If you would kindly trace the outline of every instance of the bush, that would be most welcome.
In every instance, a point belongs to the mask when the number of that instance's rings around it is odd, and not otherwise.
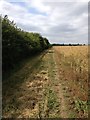
[[[27,57],[32,56],[30,55],[35,55],[37,53],[41,52],[49,47],[50,45],[49,41],[45,38],[43,38],[40,34],[36,33],[31,33],[24,31],[19,28],[17,28],[16,24],[12,21],[9,20],[7,15],[6,14],[4,18],[1,18],[2,22],[2,64],[3,62],[2,66],[3,70],[4,71],[8,70],[14,67],[16,63]]]

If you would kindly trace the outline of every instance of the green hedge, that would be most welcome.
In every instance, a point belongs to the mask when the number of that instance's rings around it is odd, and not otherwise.
[[[49,48],[50,44],[48,40],[48,39],[42,37],[40,34],[36,33],[32,33],[24,31],[17,27],[15,23],[14,22],[9,20],[7,15],[6,14],[4,18],[1,18],[2,24],[2,65],[3,71],[8,70],[14,67],[16,63],[21,61],[21,60],[26,58],[27,57],[34,55],[37,53],[41,52],[46,49]]]

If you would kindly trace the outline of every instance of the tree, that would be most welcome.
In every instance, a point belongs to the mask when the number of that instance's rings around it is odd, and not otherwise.
[[[16,64],[17,63],[24,59],[25,59],[25,58],[40,52],[44,50],[49,47],[50,43],[49,43],[48,39],[44,38],[38,33],[32,33],[24,31],[17,27],[15,23],[14,22],[9,20],[7,15],[6,14],[4,18],[0,18],[2,19],[2,55],[3,71],[8,70],[14,67]]]

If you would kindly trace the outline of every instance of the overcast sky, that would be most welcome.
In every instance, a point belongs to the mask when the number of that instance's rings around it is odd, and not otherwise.
[[[8,15],[8,16],[10,20],[14,20],[18,27],[22,28],[24,30],[31,32],[37,32],[41,34],[44,37],[48,38],[51,43],[88,43],[88,0],[1,0],[0,3],[0,13],[3,15]]]

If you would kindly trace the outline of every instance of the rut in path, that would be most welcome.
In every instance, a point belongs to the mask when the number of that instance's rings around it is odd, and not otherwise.
[[[53,68],[51,68],[52,66],[49,62],[49,71],[52,70],[53,71],[54,69],[54,74],[53,75],[54,79],[53,81],[50,77],[51,81],[50,79],[52,86],[52,88],[55,93],[57,97],[57,99],[59,103],[59,114],[58,112],[59,116],[59,117],[64,118],[68,118],[67,108],[65,99],[63,94],[62,85],[61,84],[62,80],[60,80],[59,71],[57,70],[59,70],[58,66],[59,62],[58,64],[56,59],[58,59],[58,57],[56,55],[54,50],[53,49],[51,53],[53,64],[54,64]],[[50,56],[51,55],[47,56],[50,57]]]
[[[60,103],[60,112],[61,118],[68,118],[67,110],[64,96],[63,95],[62,84],[61,86],[60,79],[58,70],[58,66],[55,60],[55,55],[53,56],[54,58],[55,63],[56,67],[55,65],[56,72],[56,76],[55,76],[58,83],[55,87],[55,89],[58,95],[57,96],[59,97]]]

